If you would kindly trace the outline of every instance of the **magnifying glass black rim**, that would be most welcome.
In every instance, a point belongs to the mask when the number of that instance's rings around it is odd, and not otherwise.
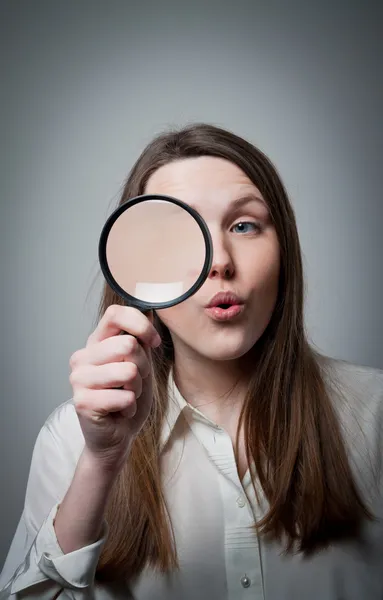
[[[103,228],[100,236],[98,252],[100,265],[104,276],[107,282],[112,289],[130,305],[143,311],[168,308],[177,304],[192,296],[202,285],[206,279],[211,268],[212,260],[212,242],[209,230],[205,222],[198,212],[187,204],[180,200],[171,196],[156,194],[143,194],[128,200],[122,204],[110,215]],[[204,264],[200,274],[196,281],[185,293],[173,300],[158,303],[142,301],[129,294],[117,283],[112,274],[107,263],[106,252],[107,241],[111,228],[115,222],[123,212],[136,204],[151,200],[163,200],[174,204],[186,210],[195,220],[201,229],[205,243],[206,253]]]

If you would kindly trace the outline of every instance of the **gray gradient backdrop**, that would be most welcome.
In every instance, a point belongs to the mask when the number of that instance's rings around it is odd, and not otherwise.
[[[102,225],[116,203],[123,179],[144,145],[164,127],[202,120],[228,127],[259,145],[275,162],[285,182],[296,211],[307,275],[307,326],[312,341],[325,353],[351,361],[383,368],[382,205],[382,15],[381,2],[234,1],[204,2],[53,1],[4,1],[0,3],[1,117],[1,421],[0,568],[21,512],[32,449],[38,431],[51,410],[71,396],[68,361],[71,353],[83,346],[93,327],[102,278],[91,284],[98,272],[97,245]]]

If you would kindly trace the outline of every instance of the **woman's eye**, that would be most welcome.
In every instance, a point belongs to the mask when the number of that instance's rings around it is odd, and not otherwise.
[[[260,228],[259,224],[252,222],[239,222],[234,225],[231,230],[235,233],[252,233],[257,232],[261,229]]]

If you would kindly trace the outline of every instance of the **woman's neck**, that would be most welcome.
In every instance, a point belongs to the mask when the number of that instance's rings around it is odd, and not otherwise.
[[[175,349],[174,372],[174,380],[180,392],[187,402],[198,409],[220,425],[226,425],[239,415],[247,388],[248,380],[246,363],[244,359],[225,361],[212,360],[184,349]]]

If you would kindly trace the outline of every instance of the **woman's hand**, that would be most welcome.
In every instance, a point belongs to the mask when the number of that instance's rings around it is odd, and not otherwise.
[[[113,304],[105,312],[96,329],[89,337],[85,348],[77,351],[71,356],[70,363],[71,371],[70,380],[73,390],[73,397],[76,410],[85,440],[85,451],[94,459],[112,467],[122,464],[129,450],[131,443],[144,424],[149,414],[153,399],[152,394],[151,359],[150,355],[151,347],[156,347],[162,342],[150,319],[136,309]],[[120,335],[123,330],[129,335]]]

